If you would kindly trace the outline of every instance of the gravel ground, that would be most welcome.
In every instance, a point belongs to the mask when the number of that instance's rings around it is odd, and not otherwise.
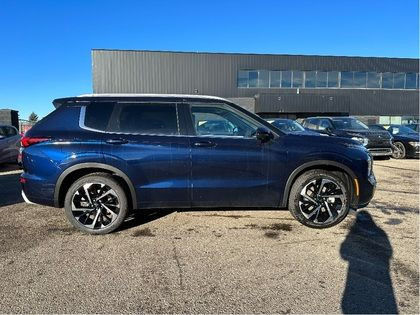
[[[419,164],[417,160],[391,161],[375,161],[374,169],[378,180],[377,192],[369,207],[352,213],[338,226],[325,230],[309,229],[296,222],[287,211],[231,211],[145,212],[126,222],[121,231],[105,236],[85,235],[72,228],[66,221],[63,210],[22,203],[18,182],[19,170],[4,169],[0,179],[0,313],[119,313],[123,312],[162,313],[325,313],[384,312],[419,313],[418,217],[419,213]]]

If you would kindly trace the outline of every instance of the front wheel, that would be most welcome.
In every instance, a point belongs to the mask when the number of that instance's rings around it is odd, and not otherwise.
[[[306,172],[297,178],[291,189],[289,197],[289,210],[294,217],[300,222],[308,227],[317,228],[325,228],[333,226],[342,221],[347,215],[349,211],[349,205],[350,195],[346,178],[344,174],[339,172],[334,172],[316,169]]]
[[[104,234],[112,232],[120,226],[126,217],[128,210],[127,198],[122,187],[111,175],[102,173],[96,173],[87,175],[75,181],[68,190],[65,200],[65,212],[67,217],[73,226],[84,232],[91,234]]]
[[[406,155],[406,152],[404,144],[400,142],[395,142],[393,145],[393,150],[392,157],[395,159],[404,159]]]

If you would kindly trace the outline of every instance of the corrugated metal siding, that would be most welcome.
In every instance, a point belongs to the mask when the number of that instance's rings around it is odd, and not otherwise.
[[[177,93],[214,95],[228,98],[261,96],[256,105],[256,112],[269,110],[275,112],[292,110],[296,112],[300,110],[305,111],[309,108],[313,112],[320,112],[327,106],[324,100],[332,97],[335,104],[329,106],[338,109],[348,107],[351,114],[356,115],[418,115],[419,91],[397,90],[329,89],[300,89],[300,95],[313,95],[311,96],[296,96],[296,89],[237,89],[237,74],[240,69],[292,70],[359,71],[394,72],[419,72],[419,60],[403,58],[380,58],[280,55],[230,54],[137,51],[105,50],[92,50],[93,88],[94,93]],[[271,101],[282,95],[290,95],[281,103]],[[261,97],[264,93],[270,95]]]

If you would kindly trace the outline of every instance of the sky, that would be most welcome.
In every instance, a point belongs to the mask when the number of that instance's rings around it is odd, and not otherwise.
[[[91,48],[215,52],[265,53],[319,55],[400,57],[419,58],[419,5],[417,0],[295,0],[187,1],[152,0],[144,1],[107,0],[29,1],[0,0],[0,108],[18,109],[20,118],[27,119],[32,110],[41,117],[53,110],[52,100],[59,97],[72,96],[92,92]]]

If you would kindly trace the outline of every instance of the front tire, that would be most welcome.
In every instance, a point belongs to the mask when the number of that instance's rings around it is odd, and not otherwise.
[[[404,159],[406,156],[406,150],[404,144],[401,142],[396,142],[392,145],[394,145],[392,156],[395,159]]]
[[[126,217],[128,210],[128,204],[126,195],[123,188],[111,175],[103,173],[94,173],[82,177],[74,182],[69,189],[66,195],[64,204],[66,216],[72,225],[83,232],[91,234],[106,234],[112,232],[120,226]]]
[[[289,210],[294,217],[301,223],[312,228],[327,228],[335,225],[341,222],[347,215],[349,211],[350,195],[348,181],[344,174],[340,172],[334,172],[317,169],[308,171],[304,173],[296,179],[291,189],[289,197]]]

